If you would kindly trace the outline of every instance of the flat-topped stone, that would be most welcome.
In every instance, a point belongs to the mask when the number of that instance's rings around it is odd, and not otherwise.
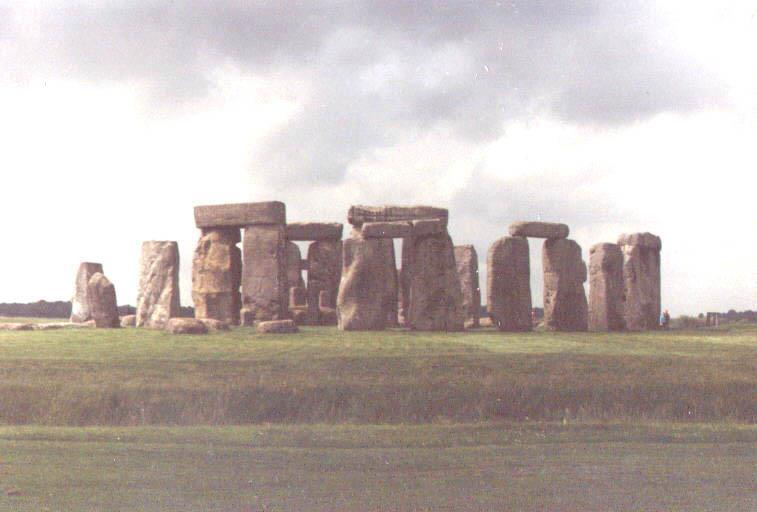
[[[647,248],[660,250],[662,245],[660,237],[648,232],[641,233],[623,234],[618,237],[618,245],[623,246],[627,246],[634,245]]]
[[[442,220],[446,226],[448,215],[448,209],[426,206],[371,206],[355,205],[350,207],[348,214],[348,220],[351,225],[356,226],[360,226],[367,222],[377,222],[408,221],[418,219],[432,219],[437,218]]]
[[[286,236],[289,241],[295,241],[338,240],[342,238],[343,228],[343,224],[339,223],[298,222],[286,224]]]
[[[208,326],[200,319],[177,317],[169,319],[166,323],[165,330],[172,334],[198,334],[200,335],[208,333]]]
[[[529,237],[553,239],[567,238],[569,234],[569,227],[565,224],[534,221],[523,221],[510,224],[509,229],[510,236]]]
[[[195,221],[198,228],[228,227],[236,227],[240,228],[245,226],[265,224],[286,224],[285,204],[276,200],[269,202],[244,203],[198,206],[194,208]]]
[[[435,218],[433,219],[418,219],[412,221],[413,231],[413,236],[440,235],[446,233],[447,227],[447,219]]]
[[[401,238],[413,235],[413,227],[411,222],[407,221],[388,221],[386,222],[366,222],[362,225],[361,232],[362,237],[367,238]]]

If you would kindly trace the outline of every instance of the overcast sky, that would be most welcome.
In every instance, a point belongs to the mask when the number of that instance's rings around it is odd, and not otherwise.
[[[193,224],[193,205],[278,199],[286,202],[288,220],[345,221],[350,204],[429,204],[450,208],[454,243],[476,245],[484,286],[486,250],[515,220],[565,221],[587,257],[591,244],[614,240],[622,232],[649,231],[662,237],[663,305],[676,314],[729,309],[757,309],[757,1],[660,1],[322,1],[0,1],[0,207],[4,244],[0,278],[0,302],[69,299],[79,261],[99,261],[117,288],[119,303],[135,303],[140,242],[152,239],[178,240],[182,254],[182,304],[191,304],[191,260],[198,233]],[[541,242],[531,239],[533,303],[541,305]]]

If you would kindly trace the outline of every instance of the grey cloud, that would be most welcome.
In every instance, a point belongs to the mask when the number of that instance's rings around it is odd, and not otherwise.
[[[625,124],[665,110],[687,111],[718,100],[717,84],[692,61],[667,44],[663,36],[665,27],[646,2],[568,1],[547,0],[470,2],[464,1],[256,2],[196,0],[183,2],[154,1],[67,5],[49,14],[44,25],[43,58],[57,62],[47,70],[92,80],[140,81],[151,90],[157,103],[180,107],[205,94],[210,86],[209,72],[227,62],[262,76],[285,76],[308,85],[311,93],[300,114],[267,141],[253,170],[278,181],[284,175],[297,185],[340,182],[349,163],[376,148],[391,146],[407,133],[418,133],[445,122],[458,138],[481,143],[499,135],[503,121],[530,116],[553,115],[573,124]],[[363,75],[385,62],[393,64],[387,83],[375,89],[364,86]]]

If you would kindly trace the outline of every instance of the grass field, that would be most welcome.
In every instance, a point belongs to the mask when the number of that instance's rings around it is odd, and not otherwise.
[[[523,334],[506,334],[487,330],[446,334],[397,331],[348,333],[331,328],[305,328],[299,335],[261,336],[246,328],[203,336],[175,336],[164,332],[141,329],[30,331],[0,331],[0,424],[29,424],[71,426],[188,425],[224,425],[270,423],[403,423],[500,421],[633,420],[754,423],[757,416],[757,327],[749,326],[731,330],[607,334],[538,332]]]
[[[0,500],[0,511],[87,510],[194,511],[323,510],[407,511],[412,510],[592,510],[745,511],[757,508],[757,486],[754,469],[757,464],[757,428],[745,425],[626,424],[576,425],[517,423],[486,423],[471,425],[396,425],[392,426],[316,425],[280,426],[83,428],[0,427]]]
[[[261,336],[246,328],[203,336],[178,336],[143,329],[27,331],[0,331],[0,511],[51,510],[381,510],[756,510],[757,408],[757,327],[742,326],[730,329],[611,334],[501,333],[489,330],[450,334],[404,332],[342,333],[333,328],[305,328],[299,335]]]

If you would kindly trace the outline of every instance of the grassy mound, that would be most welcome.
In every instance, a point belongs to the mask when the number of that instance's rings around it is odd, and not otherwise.
[[[305,328],[299,335],[261,336],[246,328],[204,336],[174,336],[164,332],[139,329],[35,331],[24,332],[0,331],[0,424],[136,426],[140,425],[219,425],[273,423],[401,423],[509,421],[646,420],[698,422],[719,421],[754,423],[757,418],[757,328],[745,327],[731,330],[607,334],[549,333],[505,334],[487,330],[449,334],[398,331],[347,333],[331,328]]]

